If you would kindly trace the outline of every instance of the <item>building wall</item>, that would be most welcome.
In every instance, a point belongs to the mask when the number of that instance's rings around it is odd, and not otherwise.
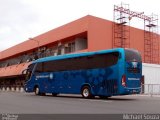
[[[107,49],[111,49],[112,47],[112,23],[113,22],[102,19],[99,18],[95,19],[90,18],[89,24],[88,35],[88,47],[89,51],[93,51]]]
[[[76,35],[80,33],[86,32],[88,29],[88,21],[89,17],[86,16],[78,20],[72,22],[68,24],[62,26],[55,29],[42,34],[36,37],[32,38],[32,40],[26,40],[26,41],[19,44],[10,48],[0,52],[0,60],[6,59],[7,58],[12,57],[18,54],[23,52],[27,52],[33,49],[37,48],[37,40],[39,43],[39,47],[45,45],[50,44],[57,41],[62,40],[69,37]]]
[[[36,49],[37,49],[38,44],[39,42],[39,47],[51,44],[57,42],[61,41],[65,41],[77,38],[79,37],[78,35],[82,33],[86,33],[86,35],[88,42],[88,51],[93,51],[105,49],[110,49],[113,47],[112,40],[113,40],[112,35],[113,35],[112,30],[112,26],[113,22],[103,19],[95,17],[89,15],[84,17],[67,24],[47,32],[36,37],[32,38],[32,40],[27,40],[24,42],[15,46],[0,52],[0,61],[18,56],[18,54],[20,54],[26,52],[32,51]],[[130,30],[130,48],[134,48],[139,50],[141,53],[144,61],[144,31],[136,28],[131,27]],[[38,42],[38,43],[36,42],[37,40]]]
[[[143,63],[142,69],[142,73],[144,76],[144,85],[142,85],[142,91],[147,94],[159,94],[160,92],[160,78],[159,80],[160,76],[160,65],[152,64]]]
[[[144,73],[142,73],[145,77],[145,84],[160,84],[160,79],[159,81],[160,75],[160,65],[150,64],[143,63],[143,68],[142,66],[143,71],[142,72]]]
[[[144,62],[144,31],[139,29],[134,28],[130,28],[130,48],[132,48],[136,49],[141,53],[143,62]]]

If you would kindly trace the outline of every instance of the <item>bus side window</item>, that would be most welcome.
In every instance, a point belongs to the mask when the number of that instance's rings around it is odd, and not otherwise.
[[[43,72],[43,64],[45,63],[37,63],[35,71],[35,75],[36,74]]]
[[[117,64],[118,60],[119,54],[118,52],[113,52],[115,53],[111,53],[103,54],[95,55],[88,57],[88,65],[87,63],[88,68],[93,68],[91,69],[96,68],[103,68],[112,66],[116,64]]]
[[[113,65],[117,64],[119,57],[119,52],[115,52],[113,53],[105,54],[107,55],[106,58],[107,61],[109,66],[113,66]]]

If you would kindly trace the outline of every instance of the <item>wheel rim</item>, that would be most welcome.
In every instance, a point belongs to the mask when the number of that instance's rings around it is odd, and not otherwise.
[[[84,97],[88,97],[89,95],[89,91],[86,87],[83,91],[83,95]]]
[[[39,89],[38,86],[35,90],[36,95],[40,94],[39,93]]]

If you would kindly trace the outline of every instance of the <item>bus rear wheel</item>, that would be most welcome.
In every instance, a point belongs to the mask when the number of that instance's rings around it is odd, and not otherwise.
[[[90,89],[90,87],[88,86],[84,86],[82,89],[81,93],[84,98],[91,98],[92,96]]]
[[[111,96],[106,96],[101,95],[101,96],[98,97],[101,99],[107,99]]]

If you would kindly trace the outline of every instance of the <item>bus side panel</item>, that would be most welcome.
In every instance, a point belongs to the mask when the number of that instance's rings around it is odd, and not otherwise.
[[[31,80],[27,82],[31,82],[27,85],[33,85],[29,87],[32,88],[31,92],[33,92],[36,85],[40,88],[40,92],[43,93],[61,93],[80,94],[81,92],[81,87],[85,84],[90,85],[92,94],[95,95],[100,95],[111,96],[117,94],[118,90],[118,70],[117,65],[114,66],[106,68],[95,69],[81,70],[72,71],[68,71],[41,73],[37,74],[32,76]],[[52,74],[52,78],[50,78],[50,74]]]
[[[116,94],[117,92],[117,88],[118,88],[117,84],[118,74],[117,67],[115,66],[113,67],[98,69],[82,70],[61,72],[57,73],[55,78],[57,78],[54,80],[58,82],[54,84],[60,83],[60,86],[57,86],[55,93],[56,92],[63,93],[80,94],[81,92],[81,88],[85,83],[85,85],[89,85],[91,87],[91,91],[93,95],[104,95],[106,96],[111,95],[109,96]]]
[[[118,76],[118,72],[116,68],[118,67],[114,66],[112,67],[105,68],[99,69],[95,69],[88,71],[87,70],[88,78],[87,77],[86,82],[90,84],[92,88],[92,94],[96,96],[96,95],[111,96],[117,93],[118,86],[117,85]]]
[[[83,71],[82,70],[78,70],[76,71],[71,71],[57,72],[56,77],[56,79],[55,79],[57,82],[58,84],[58,81],[61,83],[59,87],[58,85],[59,89],[59,93],[67,93],[76,94],[80,94],[80,90],[82,85],[85,81],[85,80],[82,76]]]
[[[118,76],[118,71],[117,66],[113,66],[111,67],[98,69],[80,70],[74,71],[70,71],[56,72],[52,73],[54,78],[50,79],[46,77],[43,78],[38,80],[40,85],[43,85],[41,86],[41,90],[42,92],[55,93],[63,93],[80,94],[81,92],[81,87],[85,84],[90,85],[91,87],[91,91],[93,95],[102,95],[109,96],[113,95],[117,93],[118,85],[117,86]],[[41,76],[47,76],[47,74],[41,74]]]
[[[74,71],[70,71],[56,72],[52,73],[54,78],[50,79],[46,77],[47,78],[40,79],[38,80],[41,85],[41,90],[42,92],[55,93],[64,93],[79,94],[81,93],[81,89],[82,85],[86,84],[91,86],[91,91],[93,95],[102,95],[109,96],[113,95],[117,93],[117,88],[118,88],[117,84],[118,76],[117,66],[113,66],[111,67],[98,69],[80,70]],[[41,76],[47,76],[47,74],[41,74]]]
[[[33,75],[30,82],[32,81],[32,90],[33,90],[35,85],[38,85],[39,89],[40,87],[40,92],[45,93],[63,93],[80,94],[81,92],[81,87],[85,84],[90,85],[92,94],[95,95],[102,95],[109,96],[117,94],[118,86],[118,65],[115,65],[110,67],[104,68],[95,69],[81,70],[67,71],[53,72],[49,72],[41,73]],[[50,74],[52,74],[52,78],[50,78]]]
[[[55,80],[52,85],[53,86],[55,86],[55,90],[52,89],[52,92],[61,93],[69,93],[74,94],[79,93],[79,91],[81,84],[83,80],[84,79],[79,79],[79,76],[80,72],[78,71],[64,71],[62,72],[58,72],[54,73],[55,75]]]
[[[53,77],[52,79],[46,80],[46,81],[46,82],[47,83],[43,83],[43,87],[44,85],[45,84],[48,86],[45,88],[45,92],[52,93],[64,93],[79,94],[80,92],[81,84],[84,83],[84,79],[81,76],[81,71],[64,71],[60,72],[52,72]],[[48,81],[49,81],[48,83],[47,80]]]
[[[60,91],[62,88],[62,81],[61,74],[58,74],[61,72],[46,72],[48,73],[43,74],[45,73],[41,74],[43,77],[44,78],[40,81],[39,81],[42,86],[41,85],[41,90],[45,93],[60,93]],[[52,75],[52,77],[49,76]]]

